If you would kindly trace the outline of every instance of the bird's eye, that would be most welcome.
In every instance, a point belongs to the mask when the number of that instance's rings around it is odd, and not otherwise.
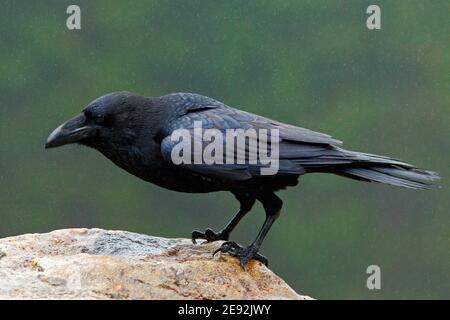
[[[101,115],[98,115],[92,116],[92,118],[94,121],[95,122],[99,124],[103,124],[105,120],[105,116],[100,114]]]
[[[111,123],[111,117],[104,114],[98,113],[94,113],[90,110],[84,110],[84,113],[87,118],[99,125],[105,126],[109,126]]]

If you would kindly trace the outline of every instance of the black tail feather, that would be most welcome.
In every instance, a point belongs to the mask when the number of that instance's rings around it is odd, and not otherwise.
[[[380,164],[374,164],[374,166],[357,167],[343,169],[342,172],[347,176],[351,178],[362,178],[367,181],[383,183],[398,186],[414,189],[428,189],[436,185],[436,181],[440,178],[437,173],[412,167],[401,167],[397,165],[391,165],[377,166]]]
[[[410,164],[389,157],[345,150],[334,146],[333,148],[325,150],[321,150],[312,156],[308,157],[301,157],[292,160],[304,166],[307,172],[328,172],[354,179],[372,182],[376,182],[415,189],[428,189],[436,185],[436,181],[441,178],[438,173],[418,168]]]

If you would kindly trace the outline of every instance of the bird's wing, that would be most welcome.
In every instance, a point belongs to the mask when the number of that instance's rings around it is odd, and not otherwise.
[[[236,161],[236,153],[234,153],[232,163],[227,163],[226,156],[226,148],[224,140],[222,148],[223,152],[220,162],[214,160],[209,153],[204,153],[205,147],[210,143],[196,137],[193,131],[189,130],[191,139],[186,150],[191,150],[190,159],[189,163],[185,163],[177,164],[184,168],[208,177],[225,179],[230,180],[246,180],[256,176],[260,176],[262,173],[261,169],[270,167],[260,162],[250,163],[248,160],[241,164]],[[295,163],[288,159],[274,159],[277,163],[277,174],[288,175],[299,175],[305,172],[304,168],[299,164]],[[161,145],[161,151],[164,159],[173,163],[172,153],[174,150],[178,156],[180,149],[175,149],[176,146],[180,146],[184,142],[190,140],[183,140],[173,141],[170,135],[162,140]],[[197,150],[191,146],[198,141],[201,147]],[[248,140],[244,152],[248,152],[250,143]],[[195,160],[197,157],[202,160],[196,164]]]
[[[303,143],[321,144],[330,145],[341,145],[342,141],[333,138],[327,134],[288,124],[226,106],[220,102],[206,97],[199,96],[208,100],[193,100],[197,102],[185,103],[176,109],[175,116],[171,119],[166,127],[166,133],[170,134],[173,129],[193,127],[194,121],[202,121],[203,128],[233,129],[240,128],[246,129],[250,128],[259,129],[279,129],[281,140]]]
[[[304,128],[288,124],[283,123],[267,118],[247,113],[255,118],[252,125],[256,128],[262,128],[279,129],[280,133],[280,138],[285,141],[288,141],[302,143],[318,144],[331,145],[341,145],[342,141],[333,138],[327,134],[314,131]]]
[[[224,147],[223,164],[212,163],[212,164],[201,163],[194,164],[194,158],[199,150],[201,153],[210,142],[201,141],[201,137],[196,137],[194,133],[194,125],[196,121],[200,123],[203,130],[212,129],[222,132],[224,137],[226,129],[255,129],[258,133],[260,129],[266,129],[270,135],[270,129],[278,129],[279,158],[277,174],[298,175],[305,173],[303,166],[297,161],[293,161],[294,158],[303,157],[308,157],[315,153],[341,143],[325,134],[286,124],[219,104],[210,105],[206,104],[194,105],[183,109],[169,121],[165,127],[161,144],[161,151],[166,161],[171,161],[172,152],[179,141],[172,141],[171,134],[178,129],[183,129],[190,133],[191,143],[198,142],[204,147],[196,151],[194,147],[191,156],[191,164],[180,164],[185,168],[207,176],[236,180],[245,180],[261,174],[261,170],[264,166],[259,163],[255,164],[225,164],[225,144]],[[245,145],[244,152],[248,153],[252,145],[251,136]],[[258,145],[259,135],[254,142]],[[268,148],[271,152],[271,144],[269,143]]]

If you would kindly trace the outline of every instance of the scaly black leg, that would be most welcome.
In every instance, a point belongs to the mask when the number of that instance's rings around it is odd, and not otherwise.
[[[228,224],[224,229],[217,233],[212,230],[208,228],[204,233],[196,230],[193,231],[191,237],[194,244],[195,244],[197,239],[204,239],[208,242],[216,241],[221,240],[228,240],[230,234],[244,216],[250,211],[253,206],[255,202],[255,198],[245,195],[238,194],[234,194],[236,198],[240,204],[240,208],[238,212],[232,220]]]
[[[273,192],[269,192],[257,197],[258,200],[263,204],[266,214],[266,218],[263,225],[254,242],[247,247],[243,247],[232,241],[228,241],[222,244],[220,248],[213,253],[222,252],[227,253],[239,259],[241,267],[245,270],[245,266],[252,258],[260,261],[267,265],[268,263],[266,258],[258,253],[263,241],[272,225],[279,216],[282,206],[282,202]]]

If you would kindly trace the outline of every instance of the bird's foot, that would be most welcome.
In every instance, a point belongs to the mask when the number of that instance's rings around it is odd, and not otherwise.
[[[234,257],[238,258],[241,266],[244,270],[247,263],[252,259],[258,260],[268,267],[268,261],[266,257],[258,253],[258,249],[253,245],[247,246],[249,247],[244,247],[240,245],[233,241],[227,241],[222,244],[218,249],[214,251],[213,256],[219,252],[227,253]]]
[[[207,241],[208,242],[223,240],[227,241],[229,237],[229,234],[222,231],[218,233],[216,233],[212,230],[208,228],[204,233],[196,230],[193,231],[191,237],[193,243],[195,244],[197,239],[203,239]]]

